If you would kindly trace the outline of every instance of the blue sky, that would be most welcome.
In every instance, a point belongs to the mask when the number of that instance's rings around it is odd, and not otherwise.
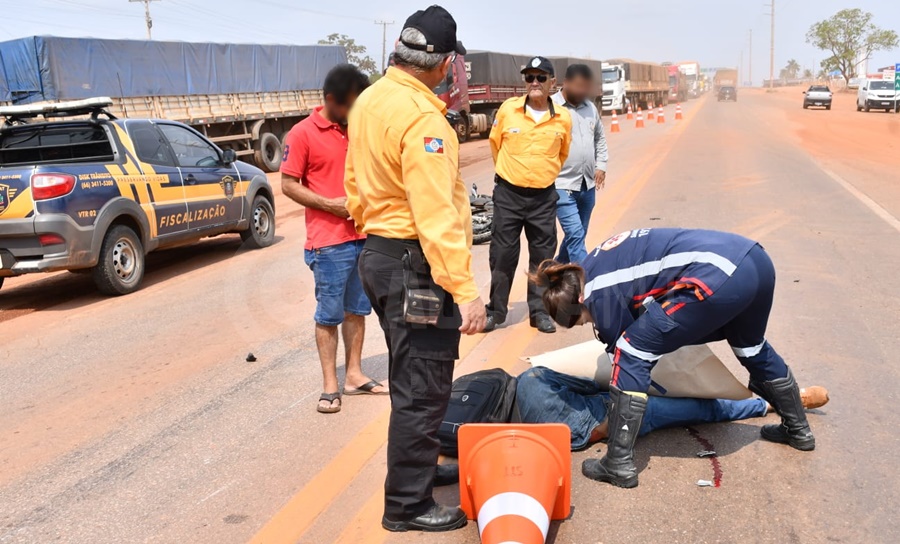
[[[755,83],[768,76],[770,33],[767,0],[631,0],[558,3],[546,0],[494,1],[462,0],[444,4],[457,19],[460,37],[469,48],[532,54],[583,56],[601,59],[623,57],[655,61],[698,60],[702,66],[738,66],[743,52],[746,80],[751,54],[748,35],[753,31],[752,67]],[[166,40],[310,44],[332,32],[346,33],[367,47],[378,64],[381,58],[381,28],[374,20],[396,21],[388,29],[389,45],[393,43],[407,15],[433,1],[387,1],[355,0],[304,2],[285,0],[158,0],[151,4],[154,21],[154,39]],[[125,0],[0,0],[3,23],[0,27],[0,41],[31,35],[83,36],[144,39],[143,5]],[[880,0],[776,0],[776,73],[792,57],[804,68],[816,66],[825,55],[805,43],[805,34],[811,24],[847,7],[858,7],[874,13],[876,25],[900,31],[900,2]],[[900,62],[900,50],[876,53],[870,69]]]

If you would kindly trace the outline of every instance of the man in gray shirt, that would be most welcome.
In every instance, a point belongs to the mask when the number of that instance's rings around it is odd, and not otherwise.
[[[565,235],[556,260],[565,263],[580,263],[587,255],[585,240],[591,214],[595,204],[595,192],[603,188],[605,184],[608,156],[607,144],[599,112],[589,98],[594,84],[594,76],[590,68],[583,64],[573,64],[567,68],[563,88],[551,98],[554,103],[569,109],[572,119],[572,138],[569,155],[555,183],[559,198],[557,205],[557,216]]]

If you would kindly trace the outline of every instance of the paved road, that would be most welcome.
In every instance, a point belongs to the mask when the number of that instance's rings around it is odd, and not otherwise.
[[[106,299],[94,294],[88,277],[66,273],[7,280],[0,301],[0,543],[244,542],[287,543],[478,543],[475,525],[449,535],[389,534],[379,529],[388,399],[350,398],[339,415],[324,417],[313,411],[321,385],[311,328],[313,278],[302,262],[303,218],[296,208],[278,197],[278,244],[264,251],[242,251],[237,237],[224,237],[154,255],[143,290],[126,298]],[[900,496],[896,474],[898,351],[900,295],[891,290],[900,262],[900,175],[895,168],[900,115],[855,113],[851,97],[839,96],[833,111],[803,111],[799,92],[744,92],[739,103],[694,100],[685,106],[685,120],[676,123],[670,106],[666,123],[639,130],[622,118],[623,133],[610,135],[612,160],[608,187],[601,197],[588,241],[594,244],[621,230],[650,226],[690,226],[732,230],[760,240],[772,254],[780,276],[769,337],[804,383],[829,386],[833,402],[810,417],[819,442],[813,454],[758,441],[759,420],[698,428],[719,454],[725,476],[720,489],[696,488],[695,481],[712,477],[710,461],[695,457],[700,445],[684,429],[664,430],[637,443],[641,487],[624,491],[584,480],[577,472],[581,461],[597,449],[573,456],[573,518],[550,529],[556,543],[643,542],[898,542],[900,535],[895,508]],[[590,339],[587,329],[539,337],[525,321],[524,283],[514,286],[511,324],[492,334],[465,338],[457,373],[499,366],[515,371],[525,368],[519,357]],[[486,191],[490,188],[491,164],[485,140],[463,145],[463,175]],[[370,321],[364,356],[365,371],[379,380],[386,376],[385,349],[374,321]],[[487,247],[474,249],[479,283],[487,293]],[[448,502],[459,499],[455,489],[442,489],[439,497]],[[739,377],[744,371],[715,346]],[[244,361],[251,350],[259,361]]]

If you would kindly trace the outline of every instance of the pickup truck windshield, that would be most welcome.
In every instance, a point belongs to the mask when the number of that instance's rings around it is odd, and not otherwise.
[[[58,125],[40,125],[9,128],[0,132],[0,167],[23,165],[36,165],[79,162],[110,162],[114,160],[114,153],[106,131],[101,126],[60,124]]]
[[[869,88],[871,90],[894,90],[894,81],[871,81]]]

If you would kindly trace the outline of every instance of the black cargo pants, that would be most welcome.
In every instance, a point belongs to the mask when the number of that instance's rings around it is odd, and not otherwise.
[[[385,483],[385,518],[396,521],[408,520],[423,514],[435,504],[432,497],[433,483],[440,447],[437,433],[446,411],[450,395],[454,365],[457,358],[460,336],[461,316],[450,295],[445,293],[443,313],[436,326],[406,323],[402,312],[403,272],[402,256],[406,246],[418,247],[417,243],[370,236],[360,258],[359,267],[363,286],[380,321],[388,348],[391,409],[387,449],[387,475]]]
[[[498,324],[505,321],[508,313],[509,297],[514,277],[522,272],[517,270],[520,254],[520,239],[523,229],[528,242],[529,258],[529,268],[532,272],[543,260],[554,258],[557,250],[557,204],[558,196],[554,184],[544,189],[532,189],[517,187],[496,175],[493,196],[494,210],[492,235],[489,258],[492,275],[488,313],[493,316]],[[530,317],[546,312],[541,298],[542,290],[529,283],[527,297]]]

